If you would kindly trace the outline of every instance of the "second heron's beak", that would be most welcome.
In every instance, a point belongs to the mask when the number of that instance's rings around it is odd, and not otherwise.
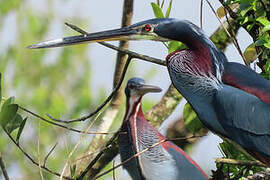
[[[140,93],[141,94],[145,94],[151,92],[160,92],[163,90],[157,86],[149,85],[143,84],[145,85],[140,86],[138,89],[138,90]]]
[[[118,40],[127,40],[132,39],[133,35],[139,34],[138,29],[134,29],[129,27],[124,27],[126,28],[123,28],[111,30],[99,32],[86,34],[82,35],[66,37],[47,41],[28,46],[28,48],[35,49],[41,48],[45,48],[58,47],[71,45],[84,43],[95,42],[111,41]]]

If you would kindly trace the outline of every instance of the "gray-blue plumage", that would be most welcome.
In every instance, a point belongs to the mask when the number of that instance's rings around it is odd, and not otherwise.
[[[203,173],[199,172],[197,168],[192,164],[183,156],[179,156],[179,152],[178,152],[174,149],[173,148],[169,148],[168,152],[175,160],[178,165],[177,168],[179,172],[181,172],[185,171],[187,173],[180,174],[180,178],[178,179],[185,180],[194,180],[194,177],[196,177],[196,180],[205,180],[205,177],[201,174]]]
[[[216,91],[216,94],[213,102],[216,112],[218,120],[227,132],[231,132],[227,135],[235,141],[248,150],[262,153],[270,159],[270,105],[264,102],[257,97],[244,91],[238,89],[227,85],[222,85],[220,89]]]

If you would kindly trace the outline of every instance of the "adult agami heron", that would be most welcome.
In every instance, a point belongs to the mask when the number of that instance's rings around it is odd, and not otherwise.
[[[166,59],[168,69],[172,82],[177,89],[187,100],[191,105],[204,125],[217,134],[227,137],[241,145],[249,153],[259,160],[270,166],[270,83],[255,72],[247,67],[238,63],[228,62],[226,57],[213,43],[204,33],[200,28],[188,21],[164,18],[165,19],[150,19],[124,28],[77,36],[63,38],[44,42],[30,46],[30,48],[40,48],[55,47],[94,41],[93,42],[125,39],[130,40],[149,39],[147,40],[164,41],[172,40],[184,42],[188,49],[174,52],[168,55]]]
[[[127,134],[120,134],[118,139],[120,155],[123,162],[138,153],[146,149],[146,151],[127,163],[123,165],[124,167],[129,173],[134,180],[146,179],[149,180],[179,180],[183,179],[188,180],[204,180],[208,178],[202,170],[185,152],[170,141],[164,141],[165,137],[158,132],[144,117],[141,106],[141,100],[143,95],[150,92],[160,92],[161,90],[159,87],[145,84],[144,80],[140,78],[130,78],[125,89],[126,99],[126,111],[121,129],[122,132],[127,132]]]

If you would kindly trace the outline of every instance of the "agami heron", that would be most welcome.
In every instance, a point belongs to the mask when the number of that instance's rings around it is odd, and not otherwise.
[[[40,48],[55,47],[88,42],[95,42],[126,39],[127,40],[134,40],[145,39],[159,41],[164,41],[173,40],[183,42],[187,47],[187,49],[174,52],[168,55],[166,59],[168,69],[172,82],[177,89],[187,100],[191,105],[204,125],[217,134],[224,136],[238,143],[249,153],[259,160],[270,166],[270,83],[255,72],[247,67],[238,63],[228,62],[226,57],[205,34],[200,28],[188,21],[169,18],[146,20],[124,28],[77,36],[67,37],[51,41],[47,41],[30,46],[30,48]]]
[[[121,132],[127,132],[127,134],[120,134],[118,139],[120,155],[123,162],[138,153],[146,150],[145,152],[122,166],[126,169],[134,180],[146,179],[149,180],[179,180],[183,179],[188,180],[203,180],[208,179],[206,175],[198,165],[181,149],[170,141],[163,141],[166,138],[158,132],[144,117],[141,106],[141,100],[143,95],[150,92],[160,92],[161,90],[159,87],[145,84],[144,80],[140,78],[130,78],[125,89],[126,99],[126,111],[121,129]]]

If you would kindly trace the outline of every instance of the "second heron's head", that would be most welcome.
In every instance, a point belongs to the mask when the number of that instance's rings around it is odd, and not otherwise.
[[[128,82],[125,89],[125,93],[127,98],[139,98],[143,96],[145,94],[151,92],[161,92],[162,90],[162,89],[156,86],[151,85],[147,85],[144,80],[140,78],[134,77],[135,78],[131,78]]]

